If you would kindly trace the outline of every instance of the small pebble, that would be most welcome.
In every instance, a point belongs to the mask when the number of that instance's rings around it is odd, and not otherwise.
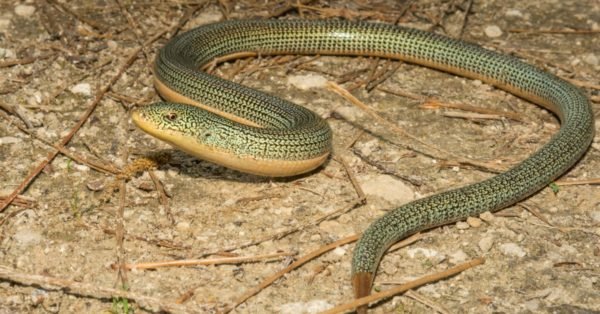
[[[305,90],[315,88],[324,88],[328,80],[324,77],[319,75],[313,74],[308,74],[306,75],[294,75],[288,77],[288,83],[296,87],[297,88]]]
[[[597,211],[594,211],[589,214],[593,221],[597,223],[600,223],[600,210],[595,210]],[[600,204],[598,204],[599,205],[600,207]]]
[[[364,115],[364,112],[355,106],[341,106],[337,108],[336,108],[334,112],[334,114],[338,115],[349,121],[355,121]]]
[[[487,236],[483,238],[478,242],[478,246],[483,253],[487,252],[492,248],[494,240],[494,238],[490,236]]]
[[[506,11],[505,15],[508,17],[523,17],[523,13],[520,11],[516,9],[510,9]]]
[[[30,5],[17,5],[14,10],[16,15],[27,18],[32,16],[35,12],[35,7]]]
[[[352,221],[352,217],[349,215],[345,214],[338,217],[337,220],[341,223],[346,225],[351,223]]]
[[[490,25],[486,27],[485,26],[484,32],[487,37],[492,38],[497,38],[501,36],[502,36],[503,33],[501,29],[496,25]]]
[[[10,49],[2,48],[0,48],[0,58],[12,59],[17,57],[14,51]],[[1,18],[0,21],[0,31],[2,26]]]
[[[70,91],[75,94],[80,94],[86,96],[91,96],[91,85],[88,83],[80,83],[70,88]]]
[[[77,170],[82,172],[86,172],[90,170],[90,169],[87,165],[79,164],[74,164],[73,168]]]
[[[19,143],[23,141],[19,138],[10,136],[5,136],[7,137],[1,137],[0,140],[0,145],[11,144]]]
[[[382,198],[397,205],[403,204],[413,200],[415,196],[413,190],[406,184],[400,180],[388,175],[378,175],[376,176],[367,176],[359,178],[359,181],[364,192],[368,195]]]
[[[35,289],[37,290],[32,291],[30,295],[31,301],[34,305],[36,305],[41,304],[44,300],[48,298],[48,294],[45,290],[39,289]]]
[[[188,231],[190,228],[190,223],[186,221],[181,221],[177,223],[176,226],[175,226],[178,231],[183,232]]]
[[[495,219],[495,217],[491,212],[487,211],[481,214],[480,214],[479,218],[484,221],[489,223]]]
[[[119,123],[120,116],[119,118],[118,115],[111,115],[108,120],[110,124],[115,124]],[[91,96],[91,93],[90,94]]]
[[[437,251],[429,249],[423,248],[412,248],[407,250],[407,253],[410,258],[415,258],[418,254],[422,254],[424,257],[431,258],[437,256],[439,253]]]
[[[529,311],[536,312],[539,310],[540,301],[536,299],[531,299],[533,300],[529,300],[524,303],[525,306]]]
[[[25,228],[18,230],[12,237],[20,246],[24,246],[35,245],[40,243],[42,239],[42,235],[39,233],[35,231],[31,230],[27,228]]]
[[[0,31],[4,31],[8,30],[9,27],[11,23],[10,19],[6,18],[0,18]],[[0,55],[1,57],[1,53]]]
[[[326,232],[330,234],[343,234],[345,229],[345,227],[338,222],[334,220],[327,220],[319,224],[319,229]]]
[[[117,50],[119,48],[119,44],[116,41],[112,40],[108,40],[107,43],[107,47],[111,50]]]
[[[457,250],[459,251],[454,252],[449,255],[449,262],[453,264],[457,264],[465,261],[468,259],[468,255],[462,250]]]
[[[298,302],[286,303],[279,306],[279,313],[284,314],[292,313],[297,314],[309,314],[322,312],[333,307],[334,306],[325,300],[311,300],[307,302]]]
[[[466,221],[467,224],[471,227],[476,228],[480,227],[482,223],[481,219],[473,217],[468,217]]]
[[[217,22],[222,20],[223,16],[222,12],[216,9],[211,9],[210,7],[205,10],[199,10],[202,12],[193,20],[199,22],[203,24]]]
[[[20,306],[23,302],[24,304],[23,300],[22,295],[13,295],[5,297],[3,304],[5,304],[15,306]]]
[[[135,186],[139,189],[143,191],[149,192],[155,190],[155,186],[152,180],[139,180]]]
[[[469,224],[463,221],[460,221],[456,223],[456,228],[460,230],[464,230],[469,229]]]
[[[361,154],[366,155],[364,156],[369,156],[374,152],[372,151],[378,150],[377,140],[373,140],[365,142],[357,143],[356,147],[360,150]]]
[[[86,186],[89,190],[94,191],[100,191],[104,189],[105,188],[104,181],[104,180],[99,179],[97,180],[93,180],[86,183]]]
[[[518,257],[523,257],[527,254],[526,253],[523,248],[518,245],[514,243],[505,243],[500,245],[500,250],[506,255]]]
[[[347,250],[340,247],[337,247],[337,248],[333,250],[333,254],[338,256],[342,256],[346,254]]]
[[[598,56],[597,57],[594,53],[590,53],[582,56],[582,60],[586,63],[593,66],[598,66],[600,63]]]

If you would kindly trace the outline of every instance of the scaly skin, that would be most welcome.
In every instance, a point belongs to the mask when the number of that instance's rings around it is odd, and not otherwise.
[[[194,106],[160,103],[137,109],[134,121],[158,138],[183,137],[184,141],[171,140],[172,144],[203,158],[200,148],[218,151],[221,156],[232,156],[229,166],[240,170],[236,163],[263,161],[276,176],[278,162],[301,162],[305,160],[324,160],[330,149],[331,131],[325,122],[312,112],[286,101],[196,70],[215,58],[231,54],[248,52],[260,55],[291,54],[365,55],[398,59],[485,81],[553,111],[562,122],[561,130],[543,147],[520,164],[506,172],[479,183],[427,197],[399,207],[375,221],[365,232],[355,248],[352,265],[352,279],[356,297],[368,296],[381,257],[391,244],[415,232],[509,206],[541,189],[574,165],[587,149],[594,135],[593,117],[587,97],[577,88],[565,81],[512,57],[487,50],[473,44],[422,31],[384,24],[336,21],[280,20],[245,20],[226,22],[202,26],[174,38],[162,49],[157,57],[155,71],[158,89],[168,99],[183,99],[209,109],[212,113]],[[237,121],[221,118],[222,113]]]

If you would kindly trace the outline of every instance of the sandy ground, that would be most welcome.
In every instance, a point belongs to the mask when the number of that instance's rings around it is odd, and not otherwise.
[[[213,312],[227,307],[268,277],[313,250],[364,230],[375,218],[407,201],[493,176],[491,172],[458,163],[459,158],[468,158],[500,169],[523,159],[549,140],[560,126],[551,113],[485,84],[407,64],[367,58],[335,57],[302,57],[249,59],[221,65],[216,74],[299,103],[327,118],[335,133],[335,158],[313,173],[298,178],[271,180],[243,174],[195,159],[146,135],[132,125],[128,113],[133,106],[158,99],[152,85],[151,65],[156,51],[167,41],[169,34],[147,45],[146,41],[166,30],[195,8],[182,30],[227,18],[265,17],[285,5],[254,1],[184,1],[169,3],[145,1],[46,1],[0,2],[0,104],[17,111],[31,124],[31,136],[18,129],[25,124],[15,114],[0,109],[0,196],[8,196],[53,150],[37,138],[58,144],[73,128],[98,95],[103,95],[92,114],[66,147],[68,152],[113,169],[129,169],[121,176],[95,170],[86,162],[60,154],[36,177],[22,195],[0,213],[0,313],[143,313],[158,309],[146,297],[165,304],[183,301],[177,310]],[[516,205],[492,215],[431,230],[415,243],[385,255],[374,285],[378,291],[423,275],[439,272],[479,256],[487,261],[454,277],[418,288],[409,296],[396,296],[373,306],[373,313],[596,313],[600,312],[600,187],[581,184],[544,190],[524,202],[529,209]],[[305,9],[279,10],[280,16],[335,17],[385,21],[462,37],[490,48],[515,55],[587,88],[597,117],[600,110],[600,6],[596,0],[559,1],[474,0],[465,24],[466,1],[376,1],[356,1],[350,2],[311,1]],[[310,261],[237,307],[237,313],[314,313],[351,300],[350,266],[353,244],[347,244]],[[292,257],[224,265],[175,267],[117,272],[110,265],[211,257],[255,256],[285,252]],[[338,82],[386,119],[426,143],[413,141],[382,121],[377,121],[321,84],[327,80]],[[600,177],[600,142],[597,137],[587,154],[562,180],[584,180]],[[151,171],[133,172],[135,160],[158,152],[170,157]],[[458,104],[493,110],[491,116],[477,117],[474,112],[434,106],[434,99],[443,104]],[[345,161],[367,196],[363,205],[341,161]],[[129,290],[131,301],[117,298],[109,289]],[[374,87],[364,85],[384,73],[391,75]],[[119,77],[106,94],[100,92],[115,77]],[[49,277],[66,280],[42,285]],[[133,53],[133,65],[123,67]],[[567,30],[557,34],[542,30]]]

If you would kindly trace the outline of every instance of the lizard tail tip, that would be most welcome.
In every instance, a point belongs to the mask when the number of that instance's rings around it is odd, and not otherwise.
[[[370,295],[373,278],[373,274],[366,272],[362,272],[352,275],[352,282],[354,293],[356,299],[368,296]],[[359,314],[367,314],[368,305],[366,304],[358,307],[355,311]]]

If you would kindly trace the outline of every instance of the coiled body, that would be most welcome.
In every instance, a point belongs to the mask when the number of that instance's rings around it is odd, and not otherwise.
[[[593,138],[593,116],[587,98],[579,89],[559,78],[509,56],[490,51],[473,44],[422,31],[384,24],[358,22],[290,20],[283,21],[263,20],[231,21],[203,26],[176,37],[161,50],[157,58],[155,72],[158,90],[167,98],[179,101],[191,100],[196,106],[176,104],[157,104],[142,108],[134,113],[134,121],[146,131],[202,158],[201,150],[206,149],[233,161],[223,164],[244,171],[248,170],[236,164],[247,160],[278,168],[281,162],[295,164],[312,161],[283,175],[309,171],[324,161],[330,149],[331,133],[327,124],[311,112],[288,102],[210,75],[196,69],[217,57],[240,52],[253,52],[259,54],[316,54],[377,56],[398,59],[485,81],[545,107],[555,113],[563,123],[560,130],[547,144],[520,164],[506,172],[481,182],[421,199],[395,209],[373,223],[365,232],[355,248],[352,268],[355,293],[358,297],[368,295],[376,269],[384,252],[391,244],[412,233],[511,205],[541,189],[574,165],[587,149]],[[275,175],[272,170],[251,172],[266,175]]]

